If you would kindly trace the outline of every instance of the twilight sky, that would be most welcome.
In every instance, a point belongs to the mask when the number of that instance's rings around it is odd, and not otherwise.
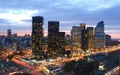
[[[88,27],[91,26],[96,27],[96,26],[98,22],[103,20],[105,25],[105,30],[106,34],[108,34],[112,35],[112,38],[120,38],[120,0],[0,0],[0,35],[6,34],[6,32],[8,28],[12,29],[13,34],[14,33],[18,33],[19,35],[23,35],[26,33],[31,33],[32,21],[31,23],[32,17],[33,16],[43,16],[44,18],[44,32],[46,36],[48,26],[47,22],[55,20],[60,21],[60,31],[65,31],[68,35],[70,31],[71,30],[73,25],[78,25],[81,23],[86,23]]]

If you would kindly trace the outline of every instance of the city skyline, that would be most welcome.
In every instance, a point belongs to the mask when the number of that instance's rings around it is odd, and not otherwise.
[[[120,10],[119,12],[118,10],[120,6],[120,1],[118,0],[113,0],[115,1],[110,0],[106,1],[102,0],[103,1],[98,1],[94,0],[90,1],[91,3],[87,0],[77,0],[71,1],[73,0],[68,0],[67,2],[63,0],[62,1],[56,0],[57,1],[49,0],[44,0],[46,1],[38,0],[40,1],[36,0],[33,1],[29,0],[26,2],[21,0],[21,1],[16,1],[4,0],[6,1],[1,0],[0,3],[0,34],[6,34],[7,29],[12,29],[12,32],[17,33],[20,35],[23,35],[27,33],[27,34],[32,32],[32,16],[42,16],[45,18],[44,29],[44,34],[46,35],[48,31],[48,21],[60,21],[60,31],[64,31],[68,34],[69,34],[71,30],[73,25],[77,25],[77,26],[81,23],[86,23],[86,26],[91,27],[96,27],[97,23],[102,20],[105,22],[105,32],[106,34],[110,34],[112,37],[113,38],[120,38],[119,31],[120,33],[120,28],[119,23],[120,25],[119,19],[120,21],[119,14]],[[21,3],[22,2],[22,5]]]

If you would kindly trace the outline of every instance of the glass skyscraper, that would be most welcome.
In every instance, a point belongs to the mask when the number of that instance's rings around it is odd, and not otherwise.
[[[94,39],[95,41],[94,42],[94,46],[96,49],[100,49],[104,47],[105,45],[105,39],[104,26],[104,21],[100,21],[100,23],[99,21],[95,29]]]

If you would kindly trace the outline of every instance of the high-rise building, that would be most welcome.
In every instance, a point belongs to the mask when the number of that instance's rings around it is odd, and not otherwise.
[[[59,46],[57,54],[62,55],[63,55],[63,54],[65,50],[65,32],[59,32],[58,35],[58,48]]]
[[[104,21],[100,21],[100,23],[99,21],[95,29],[94,38],[95,42],[94,40],[94,48],[96,49],[100,49],[104,47],[105,45],[105,39],[104,26]]]
[[[82,30],[81,41],[81,49],[84,51],[88,50],[88,31],[86,30]]]
[[[59,21],[48,21],[48,32],[51,33],[58,33],[59,31]]]
[[[81,31],[80,26],[73,26],[71,32],[71,36],[72,46],[72,50],[77,51],[75,50],[80,50],[81,48]]]
[[[87,25],[83,23],[81,25],[80,23],[81,33],[81,49],[84,51],[88,50],[88,32],[85,27]]]
[[[11,29],[8,29],[7,32],[7,36],[9,37],[13,36],[12,35]]]
[[[88,37],[88,50],[93,50],[94,48],[94,38],[93,31],[93,27],[87,27]]]
[[[32,18],[32,51],[34,55],[37,55],[42,56],[42,52],[43,42],[43,22],[44,18],[40,16],[35,16],[33,17]]]
[[[59,26],[59,21],[48,21],[48,49],[49,57],[53,57],[57,56],[57,52],[59,47],[58,46],[58,42],[59,44],[58,40]]]
[[[105,45],[107,46],[111,46],[111,36],[109,35],[105,35]]]

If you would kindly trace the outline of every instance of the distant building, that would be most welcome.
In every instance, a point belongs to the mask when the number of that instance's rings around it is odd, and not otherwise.
[[[111,36],[109,35],[105,35],[105,45],[107,46],[111,46]]]
[[[71,36],[70,35],[66,35],[65,37],[67,41],[71,41]]]
[[[33,54],[41,56],[42,55],[43,41],[43,24],[44,18],[40,16],[36,16],[32,17],[32,50]]]
[[[15,38],[18,36],[17,33],[14,33],[13,36]]]
[[[57,52],[59,47],[58,46],[58,42],[59,44],[58,40],[59,26],[59,21],[48,21],[48,52],[50,57],[54,57],[57,56]]]
[[[73,26],[71,32],[71,36],[72,46],[72,50],[76,51],[74,50],[80,50],[81,48],[81,31],[80,26]]]
[[[72,45],[71,36],[70,35],[66,35],[65,38],[66,42],[65,43],[65,50],[71,50]]]
[[[104,47],[105,47],[105,39],[104,26],[104,21],[100,21],[97,25],[95,29],[94,38],[95,42],[94,40],[94,45],[95,49],[100,49]]]
[[[88,37],[88,50],[93,50],[94,46],[94,38],[93,31],[93,27],[87,27]]]
[[[16,52],[17,48],[17,42],[15,40],[12,44],[12,50],[15,50]]]
[[[12,35],[11,29],[8,29],[7,32],[7,36],[9,37],[13,36]]]
[[[119,40],[113,39],[112,38],[111,44],[112,46],[117,45],[119,45],[120,44]]]
[[[81,23],[80,25],[80,29],[83,30],[87,29],[86,28],[86,24],[85,23]]]

